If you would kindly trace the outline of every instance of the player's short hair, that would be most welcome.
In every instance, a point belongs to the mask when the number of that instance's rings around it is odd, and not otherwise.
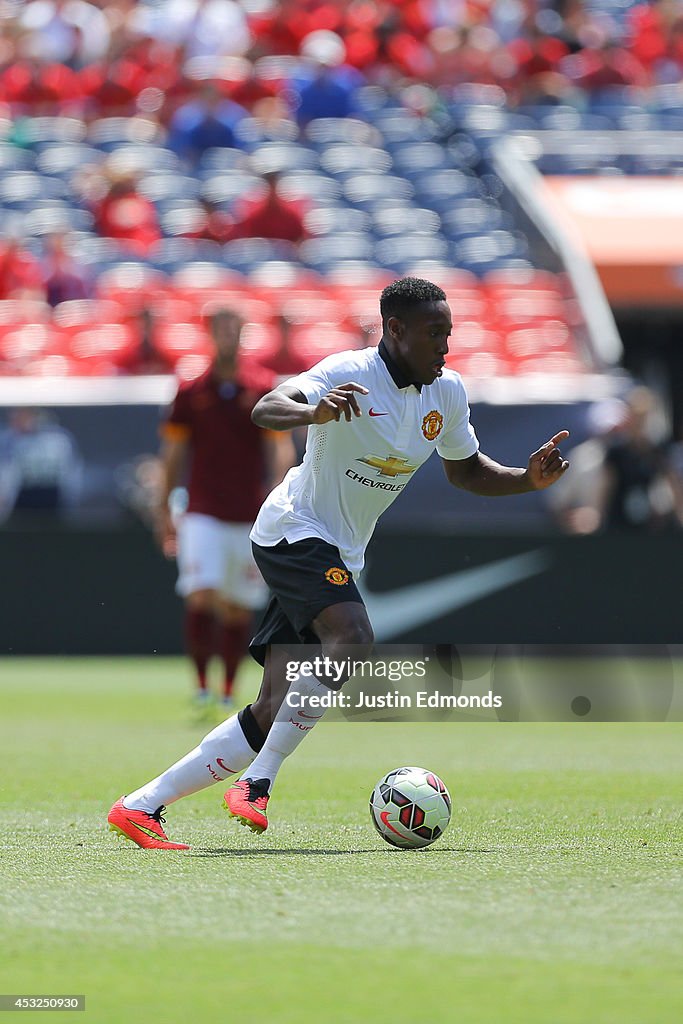
[[[426,280],[412,277],[407,277],[393,282],[383,290],[380,300],[380,310],[384,327],[391,316],[404,318],[406,314],[419,305],[446,300],[446,294],[440,287]]]

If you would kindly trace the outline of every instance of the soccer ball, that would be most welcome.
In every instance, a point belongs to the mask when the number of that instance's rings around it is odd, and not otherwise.
[[[450,821],[451,801],[447,788],[440,778],[432,772],[418,767],[402,767],[391,771],[377,782],[370,799],[370,815],[375,828],[388,844],[403,849],[415,849],[431,845],[443,832]]]

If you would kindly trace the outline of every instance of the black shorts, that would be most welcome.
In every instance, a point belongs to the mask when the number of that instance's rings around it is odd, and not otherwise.
[[[252,543],[254,558],[271,592],[271,597],[248,649],[259,664],[263,665],[267,646],[271,644],[285,644],[318,643],[317,638],[310,628],[312,621],[326,608],[337,603],[350,602],[363,603],[352,574],[343,561],[337,548],[321,539],[313,537],[291,543],[284,540],[272,547],[263,547]]]

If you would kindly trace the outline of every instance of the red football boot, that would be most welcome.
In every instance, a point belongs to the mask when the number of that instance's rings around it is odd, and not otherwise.
[[[162,826],[165,820],[162,816],[162,812],[165,808],[161,806],[152,814],[139,810],[129,809],[124,806],[122,797],[111,808],[108,817],[110,831],[117,833],[125,839],[132,841],[141,848],[150,849],[186,850],[191,848],[186,844],[170,842]]]
[[[268,791],[269,779],[254,780],[250,779],[243,779],[233,784],[225,793],[223,805],[231,816],[237,818],[241,824],[247,826],[255,833],[262,833],[268,828],[268,821],[266,811],[269,799]]]

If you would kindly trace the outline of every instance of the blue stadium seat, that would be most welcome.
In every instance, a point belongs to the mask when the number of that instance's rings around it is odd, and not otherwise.
[[[366,122],[352,118],[319,118],[311,121],[306,127],[303,134],[310,144],[322,149],[335,144],[350,145],[356,148],[368,145],[373,145],[373,131]]]
[[[218,172],[229,170],[246,170],[248,166],[248,156],[243,150],[229,147],[209,148],[202,153],[198,163],[196,172],[199,177],[211,176]]]
[[[303,262],[308,266],[314,268],[323,268],[333,263],[338,263],[343,260],[372,260],[373,254],[372,242],[364,232],[345,232],[327,236],[323,236],[307,240],[300,245],[300,255]]]
[[[436,211],[440,216],[450,211],[458,203],[468,199],[477,199],[484,194],[484,188],[480,179],[471,174],[466,174],[462,171],[454,170],[436,171],[432,174],[423,175],[415,184],[415,201],[421,205]]]
[[[154,122],[138,118],[124,117],[108,117],[95,120],[87,128],[87,141],[92,145],[106,152],[110,152],[124,146],[130,145],[139,146],[149,145],[159,148],[161,137],[161,131]]]
[[[315,171],[298,171],[283,174],[278,185],[278,191],[285,199],[309,201],[317,206],[335,204],[342,200],[343,194],[341,183],[333,178]]]
[[[386,150],[368,146],[361,146],[349,144],[332,144],[322,150],[320,156],[320,168],[330,175],[342,177],[360,173],[386,173],[390,171],[392,166],[392,158]]]
[[[22,118],[20,132],[22,143],[39,150],[45,145],[52,143],[78,143],[84,139],[86,132],[86,127],[84,122],[78,118],[57,116],[53,117],[40,116]]]
[[[43,200],[59,200],[68,195],[68,190],[64,182],[59,179],[41,175],[32,171],[11,171],[0,176],[0,202],[5,206],[18,209],[31,208],[36,201]]]
[[[413,186],[406,179],[392,175],[370,174],[359,174],[346,179],[343,188],[344,195],[349,202],[358,205],[371,205],[379,199],[411,199],[414,193]]]
[[[0,172],[3,174],[10,171],[17,171],[32,170],[35,164],[35,154],[30,150],[21,148],[15,145],[2,143],[0,146]]]
[[[257,238],[250,238],[231,241],[222,247],[222,259],[224,265],[241,273],[248,274],[259,266],[268,261],[285,262],[297,262],[298,258],[296,247],[286,241]]]
[[[387,202],[378,204],[372,208],[372,229],[376,235],[380,237],[411,234],[435,234],[439,232],[441,225],[441,219],[435,211],[406,204],[398,204]]]
[[[197,178],[174,173],[163,170],[156,172],[152,170],[147,172],[138,182],[138,191],[147,198],[156,203],[167,201],[183,201],[188,202],[196,199],[200,195],[201,183]]]
[[[496,205],[481,199],[465,199],[454,203],[450,209],[442,212],[443,231],[447,237],[455,239],[464,236],[476,234],[498,229],[510,229],[514,223],[511,216],[505,213]]]
[[[201,196],[213,204],[231,204],[240,197],[263,190],[263,184],[260,178],[254,175],[239,171],[225,172],[204,180],[201,186]]]
[[[234,134],[236,140],[247,152],[264,142],[296,142],[298,135],[297,125],[289,119],[265,119],[250,117],[244,117],[234,125]]]
[[[398,270],[402,272],[404,267],[419,260],[431,260],[439,262],[445,261],[448,256],[448,244],[441,236],[426,234],[406,234],[386,238],[377,242],[375,246],[375,258],[383,266]]]
[[[103,159],[103,153],[96,148],[83,143],[50,143],[44,146],[36,158],[36,170],[43,174],[68,177],[88,164],[99,164]]]
[[[148,254],[147,259],[149,265],[170,275],[174,273],[191,262],[213,263],[220,264],[223,257],[221,247],[218,243],[200,239],[175,237],[162,239],[153,245]]]
[[[75,232],[92,232],[94,219],[89,211],[63,203],[56,203],[52,201],[38,201],[24,214],[23,231],[30,236],[40,236],[54,233]]]
[[[250,157],[250,166],[257,174],[265,174],[275,172],[306,170],[318,170],[318,155],[316,151],[298,143],[274,142],[264,142],[252,150]]]
[[[371,229],[372,223],[370,215],[364,211],[341,205],[336,206],[314,207],[305,214],[305,226],[308,233],[314,236],[322,236],[347,231],[358,233],[366,232]]]

